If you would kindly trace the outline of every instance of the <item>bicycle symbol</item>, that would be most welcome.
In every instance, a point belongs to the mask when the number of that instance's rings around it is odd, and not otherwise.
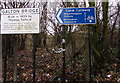
[[[90,21],[88,22],[92,22],[92,20],[96,19],[92,16],[88,16],[87,19],[88,20]]]

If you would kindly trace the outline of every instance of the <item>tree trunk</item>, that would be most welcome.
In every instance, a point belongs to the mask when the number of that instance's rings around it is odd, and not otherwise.
[[[103,34],[102,38],[103,36],[102,40],[103,38],[102,42],[103,40],[103,44],[105,47],[107,43],[108,31],[108,25],[107,27],[108,21],[108,2],[102,2],[103,14]]]
[[[108,25],[107,27],[108,21],[108,2],[102,2],[102,7],[103,11],[102,9],[103,13],[103,26],[102,37],[101,42],[102,40],[101,45],[101,52],[102,50],[101,55],[101,63],[103,66],[105,62],[106,54],[105,53],[108,46]]]
[[[89,63],[89,54],[87,48],[88,50],[88,45],[87,38],[85,43],[86,43],[85,49],[86,48],[85,52],[84,53],[84,61],[83,68],[84,66],[83,71],[85,81],[89,81],[90,78],[89,77],[90,72],[89,71],[90,68]]]
[[[120,8],[118,12],[119,12],[119,26],[118,39],[118,51],[117,55],[120,60]],[[119,5],[119,7],[120,7],[120,6]]]

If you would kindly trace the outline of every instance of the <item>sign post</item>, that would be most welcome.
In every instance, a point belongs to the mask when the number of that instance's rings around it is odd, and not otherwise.
[[[24,34],[35,33],[33,34],[39,33],[39,18],[40,20],[39,13],[40,13],[39,8],[15,8],[13,9],[2,9],[1,12],[1,34]],[[36,57],[36,47],[35,40],[36,42],[35,37],[37,36],[33,35],[33,51],[32,49],[33,55],[33,83],[35,83],[35,76],[36,78],[35,71],[36,67],[35,63]],[[7,62],[7,53],[5,58],[4,65],[4,83],[6,83],[6,77],[7,65],[6,60]],[[5,46],[6,48],[6,43],[7,43],[5,39]]]
[[[3,76],[2,71],[2,67],[3,69],[2,64],[2,35],[0,33],[0,82],[2,82],[2,74]],[[0,21],[0,26],[1,24],[1,20]],[[1,8],[0,10],[1,12]],[[1,15],[0,17],[1,18]],[[1,29],[1,26],[0,28]],[[0,31],[1,33],[1,30]]]
[[[89,8],[60,8],[57,13],[56,16],[55,16],[59,24],[66,25],[82,24],[95,24],[96,24],[96,12],[95,8],[91,8],[93,7]],[[90,72],[88,73],[90,73],[89,82],[92,83],[92,61],[91,46],[91,40],[90,27],[91,29],[90,25],[88,27],[88,38],[89,36],[88,40],[89,54],[89,68]],[[64,60],[63,65],[63,74],[62,72],[63,76],[63,83],[65,83],[65,68],[66,70],[65,61],[66,61],[65,58],[65,50],[63,53],[63,62]],[[63,34],[63,39],[65,39],[65,31],[64,31],[65,29],[63,28],[66,28],[62,26],[63,32],[64,32]],[[62,43],[63,49],[65,49],[65,45],[63,44]]]
[[[36,59],[36,35],[34,34],[32,35],[33,39],[33,51],[32,49],[33,57],[33,82],[31,83],[36,83],[36,71],[35,73],[36,69],[36,61],[35,63]]]
[[[2,82],[2,35],[0,33],[0,82]]]
[[[3,78],[4,78],[3,82],[6,83],[7,83],[6,78],[7,80],[7,63],[8,51],[8,46],[7,41],[8,35],[3,35],[3,37],[5,48],[4,49],[5,53],[3,54],[4,58],[4,74]]]
[[[92,81],[93,78],[92,75],[93,77],[92,73],[92,69],[93,65],[92,58],[93,56],[92,55],[91,42],[91,26],[89,24],[88,29],[88,47],[89,51],[88,49],[89,53],[89,83],[92,83],[93,79]]]
[[[62,43],[63,55],[63,68],[62,72],[63,76],[62,74],[63,79],[62,77],[62,83],[65,83],[66,76],[65,75],[66,71],[65,73],[66,67],[66,60],[65,47],[65,42],[66,44],[65,37],[65,27],[66,26],[62,25]]]

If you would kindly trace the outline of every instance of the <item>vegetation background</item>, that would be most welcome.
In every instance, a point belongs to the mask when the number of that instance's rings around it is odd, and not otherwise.
[[[35,53],[36,61],[36,80],[37,82],[48,81],[53,81],[58,80],[58,81],[62,79],[62,69],[63,57],[62,53],[55,53],[52,49],[58,50],[62,47],[61,43],[62,37],[62,26],[57,23],[55,17],[56,12],[59,8],[76,7],[85,7],[89,5],[89,7],[96,7],[97,24],[93,25],[90,25],[90,32],[91,37],[90,39],[91,43],[92,61],[92,72],[93,80],[97,82],[98,81],[109,81],[120,82],[120,5],[116,5],[116,6],[109,5],[109,2],[99,2],[97,3],[88,1],[88,3],[86,6],[86,2],[64,2],[60,1],[52,2],[41,2],[43,1],[35,2],[31,2],[28,0],[22,2],[20,1],[12,1],[11,0],[4,2],[0,2],[0,9],[17,8],[31,8],[36,7],[40,8],[41,15],[40,16],[40,33],[35,35],[31,34],[21,34],[5,35],[0,35],[1,36],[2,36],[2,50],[3,72],[3,78],[7,80],[8,81],[14,82],[23,81],[27,82],[28,81],[32,82],[32,72],[33,64],[32,66],[33,58],[32,54],[33,44],[33,40],[36,42],[34,42],[36,49],[36,55]],[[66,46],[65,44],[66,50],[66,80],[69,81],[89,81],[90,67],[89,63],[90,57],[89,58],[88,38],[89,40],[88,33],[88,27],[89,25],[65,25],[65,32]]]

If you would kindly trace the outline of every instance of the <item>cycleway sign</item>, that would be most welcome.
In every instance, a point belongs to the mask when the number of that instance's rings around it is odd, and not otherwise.
[[[55,17],[56,17],[56,18],[60,25],[61,24],[96,24],[96,9],[91,7],[92,8],[60,8],[57,13]]]

